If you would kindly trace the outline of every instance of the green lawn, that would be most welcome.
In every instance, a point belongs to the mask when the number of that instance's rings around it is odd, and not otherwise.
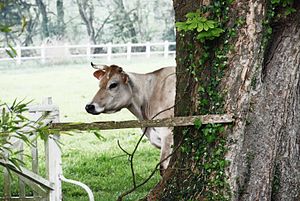
[[[33,99],[35,104],[41,101],[45,97],[52,97],[54,103],[58,105],[60,109],[60,121],[84,122],[114,120],[126,120],[135,118],[128,111],[123,110],[116,114],[93,116],[86,113],[84,109],[85,104],[90,101],[97,90],[97,81],[92,75],[93,71],[88,62],[84,62],[71,64],[44,64],[36,65],[31,62],[27,62],[19,66],[0,64],[0,100],[3,102],[10,102],[16,98],[29,100]],[[135,145],[141,134],[140,129],[124,129],[120,130],[99,131],[104,138],[100,140],[91,133],[87,132],[73,132],[72,135],[61,135],[62,149],[63,171],[65,177],[81,181],[87,184],[91,188],[94,193],[96,201],[106,201],[115,200],[120,193],[130,188],[132,184],[130,168],[127,156],[117,147],[117,139],[126,150],[131,151]],[[155,166],[159,159],[159,151],[150,144],[145,138],[139,148],[134,161],[138,179],[140,181],[149,175]],[[141,72],[149,72],[158,68],[175,64],[174,58],[165,59],[158,57],[148,59],[142,58],[132,58],[132,62],[125,59],[115,59],[108,64],[116,64],[122,66],[126,71]],[[69,184],[63,183],[63,192],[64,200],[69,201],[79,201],[88,200],[85,192],[78,187]],[[156,184],[160,177],[158,172],[153,179],[146,185],[130,195],[127,200],[136,200],[144,196],[152,186]],[[108,63],[104,60],[94,60],[92,62],[104,64]],[[0,197],[3,192],[2,189],[3,182],[0,182]],[[42,156],[40,161],[45,160]],[[43,167],[41,164],[41,169],[43,173]],[[3,180],[1,175],[0,179]]]

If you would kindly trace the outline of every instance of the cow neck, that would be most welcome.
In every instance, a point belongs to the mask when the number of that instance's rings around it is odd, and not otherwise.
[[[153,91],[153,89],[154,77],[150,74],[145,75],[145,74],[128,73],[129,78],[129,82],[128,82],[131,88],[133,96],[132,97],[131,104],[126,108],[140,120],[150,119],[149,118],[147,114],[147,108],[149,108],[148,101],[152,95]]]

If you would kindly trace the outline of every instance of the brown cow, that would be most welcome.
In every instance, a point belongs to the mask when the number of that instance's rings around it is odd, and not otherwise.
[[[94,75],[100,82],[98,91],[93,99],[85,108],[87,112],[96,115],[103,113],[114,113],[124,108],[126,108],[140,120],[145,120],[165,118],[174,116],[175,88],[176,80],[175,71],[175,67],[170,67],[162,68],[153,72],[145,74],[141,74],[124,72],[122,68],[116,65],[106,66],[98,66],[91,63],[93,67],[99,69],[93,73]],[[172,151],[173,137],[171,128],[161,127],[156,127],[154,128],[147,128],[145,134],[152,144],[156,147],[161,149],[160,160],[162,161],[161,168],[163,170],[167,168],[170,159],[164,160]]]

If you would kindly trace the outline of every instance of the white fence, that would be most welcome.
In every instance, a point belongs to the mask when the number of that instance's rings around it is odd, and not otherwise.
[[[15,58],[10,58],[8,54],[4,52],[11,49],[7,48],[0,48],[0,61],[14,61],[18,64],[22,64],[22,61],[31,60],[39,60],[43,63],[45,63],[47,59],[57,59],[86,58],[89,62],[91,58],[105,58],[110,61],[112,57],[116,57],[123,56],[130,60],[132,56],[137,55],[144,55],[148,58],[152,55],[162,55],[166,58],[170,55],[175,55],[175,42],[164,41],[166,42],[150,43],[151,42],[142,43],[113,44],[112,43],[95,45],[88,44],[84,45],[69,45],[67,44],[58,46],[48,45],[43,44],[40,46],[29,46],[25,47],[19,46],[14,47],[16,54]]]
[[[80,186],[86,191],[90,201],[94,201],[94,197],[92,192],[88,186],[80,182],[68,179],[63,176],[62,168],[61,151],[56,141],[59,137],[59,135],[49,135],[45,143],[45,157],[46,179],[39,175],[39,163],[38,153],[39,153],[35,136],[32,136],[35,140],[33,143],[37,146],[31,148],[32,166],[31,170],[21,166],[20,169],[15,167],[8,161],[0,159],[0,165],[6,167],[4,173],[4,195],[0,199],[5,201],[16,200],[21,200],[19,201],[28,200],[55,201],[63,201],[62,190],[62,181],[65,182]],[[48,98],[43,101],[43,104],[31,106],[29,108],[30,120],[35,121],[40,118],[45,113],[50,113],[43,122],[46,124],[59,122],[59,111],[58,107],[52,104],[52,98]],[[18,175],[19,183],[18,196],[11,196],[11,178],[6,168]],[[23,158],[23,149],[24,142],[17,138],[12,138],[10,142],[14,149],[21,151],[19,154],[21,161]],[[33,190],[33,195],[26,195],[25,186],[29,186]]]

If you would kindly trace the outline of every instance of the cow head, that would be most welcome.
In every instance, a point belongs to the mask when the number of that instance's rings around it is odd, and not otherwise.
[[[95,78],[99,79],[99,89],[91,102],[87,104],[85,108],[88,113],[95,115],[102,113],[113,113],[118,111],[125,107],[129,106],[131,99],[132,95],[132,91],[128,83],[129,79],[127,74],[123,70],[121,67],[115,65],[107,66],[101,66],[101,68],[95,64],[91,63],[92,67],[97,69],[93,74]]]

